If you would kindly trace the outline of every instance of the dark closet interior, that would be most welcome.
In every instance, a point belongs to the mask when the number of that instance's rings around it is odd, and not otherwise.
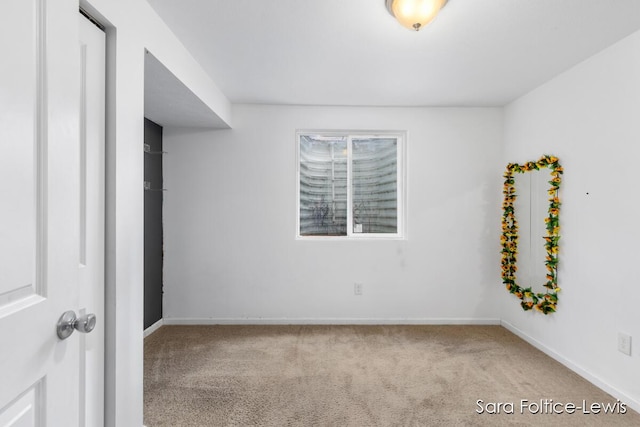
[[[163,314],[162,310],[163,282],[163,221],[162,210],[164,189],[163,184],[163,167],[162,127],[155,123],[145,118],[144,125],[144,252],[144,328],[146,329],[162,319]]]

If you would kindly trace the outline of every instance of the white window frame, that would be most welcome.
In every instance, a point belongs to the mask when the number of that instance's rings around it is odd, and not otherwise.
[[[324,241],[331,240],[353,240],[357,241],[366,240],[406,240],[406,151],[407,131],[372,131],[350,130],[343,131],[329,130],[297,130],[295,140],[296,148],[295,152],[296,170],[296,240],[320,240]],[[304,135],[319,135],[329,137],[347,137],[347,234],[343,236],[309,236],[300,234],[300,138]],[[352,182],[352,139],[369,138],[388,138],[390,137],[397,138],[397,233],[361,233],[353,232]]]

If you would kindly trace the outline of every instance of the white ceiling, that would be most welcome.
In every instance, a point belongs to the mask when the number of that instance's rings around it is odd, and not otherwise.
[[[144,91],[145,117],[161,126],[172,126],[202,128],[227,128],[227,124],[161,63],[150,52],[146,52],[145,59],[145,86]]]
[[[313,105],[432,106],[502,106],[640,28],[640,0],[450,0],[435,21],[419,32],[412,32],[400,26],[388,13],[382,0],[147,0],[232,102]]]

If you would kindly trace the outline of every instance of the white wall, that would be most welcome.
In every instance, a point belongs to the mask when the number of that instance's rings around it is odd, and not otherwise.
[[[461,109],[256,106],[241,105],[232,107],[234,130],[194,131],[165,128],[165,185],[169,190],[165,195],[165,323],[267,322],[318,323],[345,322],[425,322],[468,323],[497,322],[496,295],[499,290],[499,252],[498,239],[502,157],[502,109]],[[296,186],[295,129],[408,130],[408,239],[404,241],[295,241]],[[354,296],[353,282],[364,283],[363,296]]]
[[[640,181],[637,165],[640,153],[640,33],[636,33],[556,78],[506,107],[505,114],[505,161],[518,162],[537,159],[544,153],[558,156],[565,170],[560,196],[563,203],[560,216],[561,226],[559,285],[562,289],[557,313],[547,316],[521,310],[517,300],[504,291],[500,299],[501,317],[507,326],[637,409],[640,405],[640,347],[636,344],[632,358],[617,351],[617,335],[619,331],[630,334],[640,344],[640,275],[638,271],[640,230]]]
[[[224,121],[230,120],[229,102],[145,0],[81,0],[81,5],[107,26],[107,184],[106,317],[106,367],[105,414],[107,426],[141,426],[143,421],[143,238],[143,149],[144,85],[144,57],[146,48]]]

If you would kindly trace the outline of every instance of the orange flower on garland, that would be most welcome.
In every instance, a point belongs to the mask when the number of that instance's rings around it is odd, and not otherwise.
[[[522,165],[511,163],[507,165],[503,190],[504,199],[503,204],[502,229],[501,242],[502,246],[501,255],[502,281],[508,291],[521,300],[521,307],[525,310],[535,309],[545,314],[556,312],[559,288],[557,284],[558,242],[560,238],[559,231],[559,213],[561,204],[558,195],[563,169],[560,165],[557,157],[546,155],[536,162],[528,162]],[[546,292],[542,293],[534,293],[531,288],[522,288],[516,283],[518,228],[514,207],[516,198],[514,174],[545,168],[550,168],[552,178],[549,182],[549,204],[548,215],[545,219],[547,234],[544,238],[547,254],[545,263],[548,273],[546,277],[547,281],[544,285]]]

